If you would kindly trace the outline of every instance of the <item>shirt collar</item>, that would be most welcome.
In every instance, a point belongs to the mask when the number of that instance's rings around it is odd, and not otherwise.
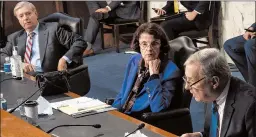
[[[39,22],[36,27],[32,32],[35,32],[33,33],[38,34],[39,24]],[[27,31],[27,37],[29,33]]]
[[[229,90],[230,84],[230,80],[229,78],[228,82],[223,91],[220,95],[216,100],[216,102],[219,106],[220,105],[225,101]]]

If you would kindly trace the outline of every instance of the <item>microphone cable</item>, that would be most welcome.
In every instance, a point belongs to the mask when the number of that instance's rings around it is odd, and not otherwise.
[[[0,82],[1,83],[5,81],[14,79],[16,78],[7,78],[2,80]]]
[[[78,126],[90,126],[96,128],[101,128],[101,125],[99,124],[95,124],[93,125],[60,125],[55,127],[51,129],[46,132],[47,133],[49,134],[50,133],[57,128],[61,127],[65,127]]]

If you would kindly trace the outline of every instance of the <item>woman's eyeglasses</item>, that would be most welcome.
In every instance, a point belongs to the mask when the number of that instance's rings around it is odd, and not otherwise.
[[[159,48],[161,44],[160,42],[154,41],[156,42],[148,43],[145,42],[139,43],[139,46],[143,49],[149,48],[150,47],[156,49],[154,48]]]
[[[188,84],[191,89],[192,87],[192,86],[198,83],[206,78],[207,77],[204,77],[195,82],[191,84],[189,83],[191,82],[188,82],[186,77],[184,76],[182,77],[183,79],[186,83],[187,84]]]

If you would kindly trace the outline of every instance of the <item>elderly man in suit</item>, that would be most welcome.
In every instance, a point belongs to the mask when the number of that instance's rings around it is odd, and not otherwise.
[[[185,74],[184,79],[186,83],[185,88],[191,92],[196,101],[207,102],[213,102],[211,109],[206,113],[205,128],[203,132],[199,132],[183,134],[182,137],[225,137],[256,137],[256,91],[254,87],[239,79],[231,76],[231,71],[230,73],[229,67],[225,59],[217,49],[212,48],[208,48],[197,52],[190,56],[185,63]]]
[[[137,1],[87,1],[87,5],[90,13],[90,16],[86,32],[86,39],[88,46],[87,50],[84,53],[85,57],[86,56],[94,54],[94,52],[92,48],[91,48],[95,41],[97,34],[99,30],[99,21],[102,20],[109,20],[117,18],[128,19],[138,19],[140,16],[140,10],[139,5]]]
[[[167,34],[170,40],[171,40],[178,37],[178,34],[185,31],[196,30],[201,30],[205,29],[209,27],[211,22],[210,15],[210,3],[212,2],[206,1],[181,1],[181,3],[188,11],[184,14],[186,15],[182,16],[168,20],[165,21],[161,23],[161,25]],[[174,11],[174,2],[172,1],[167,1],[167,4],[161,9],[157,9],[155,10],[158,15],[162,15],[167,14]]]
[[[12,50],[16,45],[18,53],[24,61],[24,72],[46,72],[59,70],[59,71],[68,69],[66,67],[74,67],[82,64],[82,54],[87,46],[85,41],[78,35],[67,31],[62,28],[58,27],[58,23],[38,23],[38,15],[37,11],[35,7],[32,3],[28,2],[20,2],[16,4],[14,10],[14,14],[17,18],[20,24],[23,28],[23,30],[18,31],[8,36],[8,40],[5,48],[1,49],[1,64],[2,64],[6,56],[12,56]]]
[[[256,87],[256,23],[253,23],[244,34],[230,39],[228,40],[224,43],[224,48],[227,53],[232,59],[236,65],[246,81]]]

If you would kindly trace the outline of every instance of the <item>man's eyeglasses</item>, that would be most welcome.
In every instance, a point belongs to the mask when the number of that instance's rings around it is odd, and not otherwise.
[[[188,82],[186,77],[184,76],[182,77],[183,79],[186,83],[187,84],[188,84],[191,89],[192,87],[192,86],[198,83],[206,78],[207,77],[204,77],[195,82],[191,84],[189,83],[191,82]]]

